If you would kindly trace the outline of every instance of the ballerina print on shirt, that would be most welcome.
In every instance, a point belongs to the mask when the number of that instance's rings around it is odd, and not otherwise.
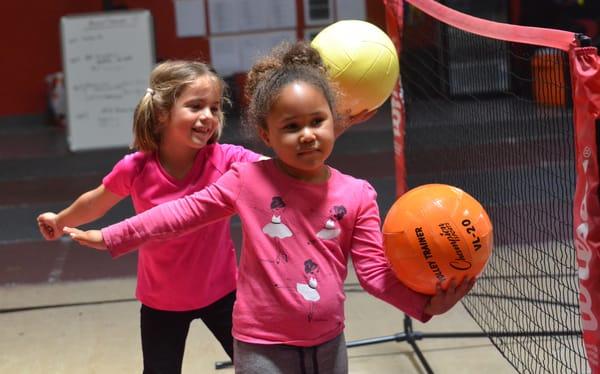
[[[338,223],[344,216],[347,212],[346,208],[340,205],[338,206],[333,206],[330,210],[330,215],[326,221],[323,228],[316,234],[318,238],[323,239],[333,239],[339,236],[341,230]]]
[[[316,276],[319,271],[319,266],[310,259],[309,259],[304,262],[304,272],[307,279],[305,283],[296,283],[296,290],[305,300],[309,302],[308,322],[314,321],[314,316],[316,308],[316,304],[320,299],[320,295],[318,291],[318,284]]]
[[[284,249],[280,240],[289,237],[293,236],[293,234],[289,228],[282,222],[281,217],[285,209],[286,204],[280,196],[273,196],[270,206],[272,213],[271,222],[267,223],[262,230],[264,233],[275,240],[278,251],[277,257],[275,262],[278,264],[281,262],[288,262],[288,256]]]

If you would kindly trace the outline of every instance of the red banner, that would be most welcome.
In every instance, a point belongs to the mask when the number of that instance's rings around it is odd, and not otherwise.
[[[589,365],[593,373],[600,373],[600,331],[599,327],[600,309],[600,218],[598,154],[598,129],[600,113],[600,61],[595,47],[573,47],[569,53],[573,94],[573,112],[575,125],[576,163],[576,187],[574,201],[574,232],[580,288],[579,297],[583,338]]]

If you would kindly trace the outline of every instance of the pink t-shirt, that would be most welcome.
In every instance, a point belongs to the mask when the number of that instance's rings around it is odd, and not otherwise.
[[[236,262],[234,246],[230,237],[229,220],[223,220],[166,241],[148,243],[140,246],[138,260],[136,297],[144,304],[156,309],[174,311],[183,311],[197,309],[211,304],[236,288]],[[256,161],[261,156],[240,146],[224,144],[211,144],[203,148],[198,152],[193,166],[184,179],[178,180],[170,176],[158,162],[156,154],[137,152],[125,156],[103,180],[103,185],[110,191],[121,196],[130,195],[136,212],[140,213],[162,203],[173,200],[200,190],[219,179],[236,162]]]
[[[422,321],[431,318],[422,311],[430,297],[412,291],[398,281],[384,256],[380,220],[375,191],[367,182],[343,174],[332,168],[330,180],[321,184],[306,183],[290,177],[280,171],[272,159],[255,163],[237,164],[217,182],[204,190],[178,200],[157,207],[147,212],[102,230],[103,237],[113,255],[124,253],[149,240],[158,241],[175,236],[237,213],[241,218],[244,236],[240,262],[237,297],[233,314],[233,333],[235,338],[244,342],[260,344],[287,344],[299,346],[313,346],[331,339],[340,334],[344,327],[344,299],[343,283],[347,275],[347,262],[351,256],[360,283],[365,290]]]

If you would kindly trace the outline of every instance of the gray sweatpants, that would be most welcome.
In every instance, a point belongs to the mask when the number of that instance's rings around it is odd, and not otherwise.
[[[348,362],[345,338],[343,334],[337,337],[320,345],[309,347],[302,347],[286,345],[273,345],[251,344],[234,340],[235,374],[348,374]]]

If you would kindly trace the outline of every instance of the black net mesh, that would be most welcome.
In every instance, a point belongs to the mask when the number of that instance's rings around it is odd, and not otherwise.
[[[401,76],[406,108],[406,139],[405,152],[408,188],[428,183],[442,183],[456,186],[468,192],[485,206],[494,225],[494,253],[483,275],[463,302],[468,311],[510,363],[521,373],[585,373],[588,369],[582,341],[578,304],[578,288],[572,218],[575,175],[573,119],[567,54],[558,50],[491,39],[453,28],[407,5],[405,11],[402,43]]]

